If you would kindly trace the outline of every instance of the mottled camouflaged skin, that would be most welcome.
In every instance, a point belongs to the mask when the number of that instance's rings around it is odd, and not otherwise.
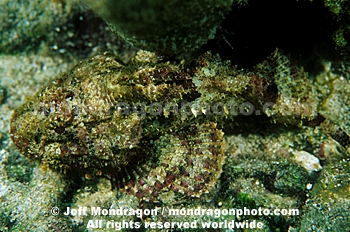
[[[215,123],[189,119],[184,121],[172,116],[154,115],[148,109],[146,114],[129,113],[123,114],[122,110],[133,110],[126,107],[120,108],[118,104],[130,103],[132,105],[140,103],[149,105],[153,102],[162,103],[168,102],[178,103],[194,89],[189,73],[182,71],[183,64],[172,65],[167,63],[156,66],[146,63],[140,68],[140,62],[135,59],[129,66],[125,66],[115,57],[107,55],[100,55],[78,65],[65,75],[55,80],[15,112],[12,119],[11,128],[12,139],[20,151],[34,160],[38,160],[46,166],[64,172],[72,171],[90,175],[94,174],[110,176],[115,186],[134,193],[140,198],[157,201],[157,195],[170,189],[189,196],[195,196],[207,191],[214,185],[220,174],[224,160],[224,145],[221,130],[216,129]]]
[[[223,168],[225,146],[221,129],[231,126],[248,126],[252,123],[243,114],[250,110],[244,103],[249,102],[257,109],[263,109],[267,102],[269,107],[255,112],[258,121],[265,119],[286,124],[299,124],[303,121],[310,121],[317,118],[315,101],[308,91],[309,83],[302,70],[291,66],[288,70],[288,61],[276,51],[265,61],[248,71],[239,70],[228,62],[224,62],[209,52],[190,62],[163,62],[154,54],[141,50],[126,66],[118,58],[107,53],[95,57],[76,66],[72,70],[45,87],[14,112],[11,123],[11,137],[17,148],[25,155],[55,170],[85,174],[109,176],[114,186],[134,195],[141,199],[151,201],[168,201],[169,195],[176,194],[180,196],[198,196],[214,187]],[[261,116],[264,112],[272,119]],[[236,112],[241,109],[241,116]]]

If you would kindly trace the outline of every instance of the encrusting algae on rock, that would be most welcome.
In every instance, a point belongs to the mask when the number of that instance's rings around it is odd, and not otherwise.
[[[199,197],[203,193],[210,191],[220,176],[224,162],[225,144],[223,140],[223,131],[233,125],[245,125],[272,121],[290,124],[307,123],[317,118],[317,105],[311,95],[303,96],[306,92],[294,92],[282,91],[288,85],[291,91],[296,88],[290,85],[295,80],[287,79],[278,73],[279,61],[284,57],[276,50],[267,60],[248,71],[240,70],[208,52],[191,62],[165,62],[153,53],[141,51],[126,65],[116,57],[107,53],[100,55],[81,63],[40,91],[13,114],[11,125],[11,136],[17,148],[24,154],[33,160],[40,161],[43,165],[65,173],[79,173],[87,176],[96,175],[110,178],[114,186],[143,200],[168,202],[169,193],[175,197],[173,202],[185,196]],[[307,85],[309,81],[302,70],[295,69],[293,74]],[[288,110],[288,116],[283,106],[287,99],[289,104],[299,106]],[[248,115],[259,119],[254,122],[246,119]],[[264,114],[269,109],[270,118]],[[300,104],[306,106],[300,111]],[[305,98],[305,103],[299,102]]]
[[[207,0],[196,1],[176,0],[170,0],[166,1],[158,0],[143,0],[141,5],[139,1],[131,0],[127,1],[103,0],[99,1],[89,0],[84,0],[93,10],[103,18],[120,37],[130,42],[136,47],[143,49],[170,55],[185,52],[192,51],[204,44],[210,39],[214,38],[216,31],[221,22],[232,7],[233,0],[219,0],[215,1]]]

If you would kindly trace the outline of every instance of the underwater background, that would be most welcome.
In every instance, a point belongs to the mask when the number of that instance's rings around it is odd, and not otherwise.
[[[350,231],[350,60],[350,2],[341,0],[249,0],[193,1],[175,0],[115,1],[44,0],[22,1],[1,0],[0,6],[0,231],[183,231],[184,222],[195,223],[194,231]],[[128,209],[123,215],[91,215],[91,207],[106,209]],[[169,215],[169,209],[206,209],[197,215]],[[283,210],[280,214],[256,214],[256,209]],[[120,116],[120,101],[129,105],[131,113]],[[245,209],[251,215],[232,215],[225,213],[231,210]],[[177,114],[167,107],[168,102],[182,108]],[[148,216],[144,209],[157,209],[160,213]],[[68,208],[77,210],[76,214],[64,215]],[[174,227],[166,228],[166,222],[177,222]],[[146,105],[141,114],[138,107],[141,102]],[[144,215],[137,215],[133,210],[143,209]],[[205,222],[214,223],[208,228],[202,228]],[[242,229],[235,222],[245,223]],[[82,214],[85,207],[90,213]]]

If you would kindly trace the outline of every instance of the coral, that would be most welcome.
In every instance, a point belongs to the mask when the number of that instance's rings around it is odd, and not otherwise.
[[[121,1],[107,0],[101,1],[85,0],[89,5],[95,11],[108,22],[118,35],[130,42],[135,46],[140,48],[165,54],[173,54],[185,51],[192,51],[204,44],[210,39],[214,37],[217,28],[227,12],[230,10],[233,0],[209,1],[211,0],[199,1],[171,0],[172,1],[151,0],[143,1],[141,5],[140,2],[135,0],[129,1]]]

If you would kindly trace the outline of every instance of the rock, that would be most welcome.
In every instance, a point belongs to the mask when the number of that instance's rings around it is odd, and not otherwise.
[[[205,43],[210,39],[214,38],[215,33],[220,23],[231,8],[233,0],[227,0],[213,1],[209,0],[201,1],[172,0],[168,1],[158,0],[145,0],[141,2],[137,0],[122,1],[114,0],[105,0],[101,1],[89,0],[85,0],[92,9],[108,22],[118,35],[130,42],[135,46],[140,48],[165,54],[175,54],[184,51],[192,51]]]
[[[310,173],[320,171],[322,168],[320,164],[319,159],[307,152],[303,151],[298,151],[293,153],[294,157],[294,160],[298,163]]]

